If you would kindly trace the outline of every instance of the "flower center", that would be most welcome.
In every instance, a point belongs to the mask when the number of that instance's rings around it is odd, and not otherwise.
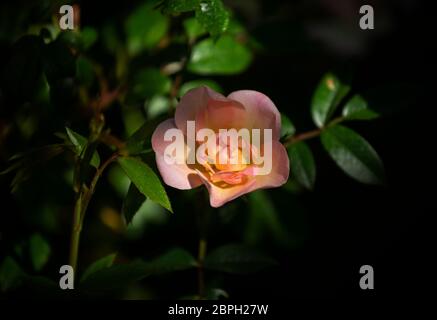
[[[246,160],[241,149],[237,148],[235,150],[231,150],[231,152],[224,152],[224,155],[217,154],[216,159],[215,168],[220,171],[232,172],[241,171],[245,169],[248,165],[248,159]]]

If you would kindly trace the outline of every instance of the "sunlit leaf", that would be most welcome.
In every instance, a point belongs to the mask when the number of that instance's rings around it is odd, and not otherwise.
[[[226,31],[228,27],[229,23],[229,13],[224,6],[221,0],[201,0],[198,6],[197,6],[195,15],[201,25],[213,36],[218,36]]]
[[[165,14],[176,14],[184,12],[193,11],[199,6],[200,0],[165,0],[163,4],[162,5],[162,9]]]
[[[194,88],[196,88],[203,85],[208,87],[217,92],[223,92],[223,90],[219,84],[213,80],[207,79],[198,79],[200,80],[195,80],[184,83],[181,87],[179,92],[179,96],[183,96],[184,95],[190,90]]]
[[[312,117],[314,122],[318,127],[322,127],[328,122],[338,106],[341,101],[348,92],[350,88],[346,85],[341,82],[335,75],[328,73],[323,77],[315,91],[312,98],[311,109]]]
[[[385,177],[383,165],[378,155],[371,145],[362,137],[352,130],[340,125],[336,125],[323,131],[321,135],[321,140],[324,147],[331,157],[344,172],[353,178],[360,182],[370,184],[379,184],[383,183]]]
[[[358,95],[354,95],[345,105],[343,109],[342,114],[345,119],[352,120],[370,120],[379,117],[379,114],[369,108],[367,103],[362,96]]]
[[[125,25],[125,30],[127,37],[127,47],[130,54],[135,55],[146,49],[154,48],[162,38],[163,38],[167,31],[169,26],[169,22],[168,17],[164,16],[159,10],[155,10],[153,3],[145,3],[133,11],[131,15],[127,19]]]
[[[120,165],[128,176],[138,189],[138,190],[153,201],[159,204],[168,210],[172,212],[171,204],[165,190],[160,181],[158,177],[148,165],[140,160],[136,158],[128,157],[122,157],[117,160]]]
[[[205,268],[218,271],[236,274],[248,274],[257,272],[269,267],[271,267],[277,264],[274,260],[268,257],[252,248],[241,245],[226,245],[213,250],[206,258],[204,264]]]
[[[192,42],[197,38],[207,33],[206,29],[199,23],[197,19],[192,17],[185,20],[184,19],[183,25],[187,36],[190,41],[191,42]]]
[[[155,96],[146,102],[145,105],[147,112],[148,119],[153,119],[164,114],[168,115],[168,111],[170,107],[170,101],[166,96],[160,95],[155,95]]]
[[[306,188],[311,190],[314,186],[316,175],[316,170],[315,161],[311,150],[306,143],[302,142],[297,142],[288,147],[288,151],[292,168],[291,175],[295,177],[299,183],[303,185]]]
[[[79,156],[83,154],[84,149],[87,145],[87,139],[83,136],[74,131],[67,127],[66,126],[66,131],[70,142],[71,142],[75,149],[76,154]],[[96,150],[95,152],[94,150],[90,163],[93,167],[98,168],[100,164],[100,159],[99,155]]]
[[[220,74],[224,75],[231,74],[236,74],[244,71],[249,65],[252,59],[252,55],[251,51],[232,37],[228,35],[224,35],[216,41],[210,38],[200,42],[194,46],[188,65],[188,70],[194,73],[206,75],[213,74]]]

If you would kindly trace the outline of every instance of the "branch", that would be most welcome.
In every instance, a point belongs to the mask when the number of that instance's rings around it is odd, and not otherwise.
[[[292,146],[291,145],[301,141],[307,140],[318,136],[322,133],[323,130],[329,127],[344,121],[344,117],[337,117],[327,124],[326,126],[306,132],[288,137],[282,144],[286,147]]]

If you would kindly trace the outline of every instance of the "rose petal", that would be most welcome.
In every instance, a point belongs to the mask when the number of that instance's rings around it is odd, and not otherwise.
[[[274,103],[265,95],[259,92],[251,90],[239,90],[231,93],[228,98],[239,102],[244,105],[252,121],[252,128],[265,129],[272,129],[272,137],[275,141],[280,139],[281,121],[280,114]]]
[[[175,129],[180,130],[175,127],[174,119],[168,119],[158,125],[152,136],[152,147],[155,152],[157,165],[163,179],[166,184],[178,189],[190,189],[199,186],[202,182],[198,177],[196,171],[190,168],[184,163],[180,163],[168,164],[164,158],[164,154],[165,148],[173,141],[164,141],[165,132],[170,129]]]
[[[247,127],[249,118],[245,107],[241,103],[227,99],[226,101],[209,100],[206,107],[199,110],[196,119],[196,130],[203,128],[209,128],[217,132],[220,129],[230,129],[232,128],[239,129]]]
[[[270,174],[264,175],[257,175],[255,170],[256,188],[269,188],[278,187],[286,183],[289,177],[290,167],[288,155],[286,150],[284,146],[280,142],[276,141],[272,141],[272,168]]]
[[[210,205],[215,208],[219,207],[232,200],[250,192],[257,189],[257,182],[254,178],[250,178],[246,183],[240,185],[230,186],[223,188],[219,187],[208,180],[202,173],[198,172],[199,176],[204,184],[207,188],[210,196]]]
[[[173,164],[169,165],[164,159],[163,155],[156,154],[156,158],[157,166],[162,177],[165,183],[170,186],[178,189],[185,190],[195,188],[202,184],[202,181],[199,177],[196,171],[183,164]]]
[[[216,92],[205,86],[201,86],[190,90],[182,97],[176,109],[175,114],[175,122],[177,127],[186,133],[187,121],[196,121],[196,116],[200,110],[207,107],[209,101],[228,101],[228,99],[219,93]]]
[[[152,145],[152,149],[157,153],[163,155],[166,147],[173,142],[171,141],[165,141],[164,138],[166,131],[172,129],[178,129],[175,124],[174,118],[170,118],[162,122],[158,125],[153,133],[151,140]]]

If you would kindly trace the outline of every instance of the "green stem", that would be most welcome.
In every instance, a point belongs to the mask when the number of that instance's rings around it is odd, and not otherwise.
[[[332,126],[339,123],[343,121],[345,119],[342,117],[337,117],[330,122],[325,126],[321,128],[316,129],[306,132],[292,136],[287,138],[283,143],[284,146],[287,147],[293,144],[313,138],[319,136],[325,128]]]
[[[207,248],[207,240],[203,238],[199,238],[198,257],[198,294],[200,299],[204,298],[205,294],[205,288],[204,269],[204,261],[206,256]]]
[[[199,235],[198,247],[197,268],[198,291],[198,295],[199,299],[204,299],[206,295],[205,274],[204,268],[204,264],[205,258],[207,254],[207,238],[209,218],[209,211],[205,204],[205,200],[203,192],[198,194],[199,198],[197,202],[197,207]]]
[[[119,155],[115,153],[105,161],[97,170],[92,180],[89,189],[85,186],[80,187],[80,189],[77,194],[77,197],[74,209],[73,222],[72,232],[71,237],[70,248],[69,265],[73,268],[74,272],[76,272],[78,257],[80,240],[80,236],[82,228],[84,217],[89,204],[91,198],[94,193],[97,183],[103,172],[109,164],[116,160]]]
[[[103,163],[97,170],[90,184],[90,187],[84,195],[82,205],[81,220],[80,224],[82,225],[88,206],[92,196],[94,193],[97,183],[107,166],[118,158],[119,154],[116,152]]]
[[[79,247],[81,228],[82,228],[81,223],[81,217],[82,197],[80,192],[77,197],[74,209],[73,222],[72,227],[72,231],[70,245],[69,264],[75,271],[77,266],[77,260]]]
[[[323,129],[317,129],[310,131],[289,137],[287,140],[285,140],[283,144],[287,147],[298,142],[313,138],[319,136],[322,130]]]

